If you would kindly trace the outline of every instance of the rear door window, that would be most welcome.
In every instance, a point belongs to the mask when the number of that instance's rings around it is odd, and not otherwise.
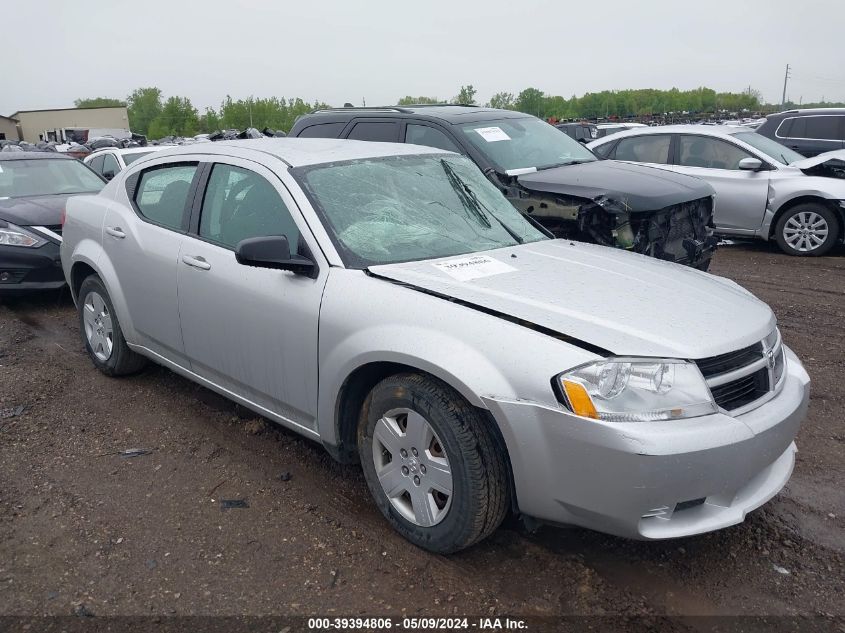
[[[185,223],[187,204],[192,182],[197,170],[197,164],[186,164],[182,163],[145,170],[141,174],[135,195],[135,202],[141,215],[153,222],[174,230],[182,230]]]
[[[780,124],[776,130],[775,136],[781,138],[788,138],[791,134],[791,129],[792,125],[795,120],[794,118],[785,118]]]
[[[327,123],[314,125],[307,127],[300,131],[297,137],[304,138],[338,138],[346,124],[346,122],[337,122],[333,123]]]
[[[394,122],[357,122],[349,134],[347,139],[380,142],[398,142],[398,124]]]
[[[791,119],[791,124],[789,128],[788,138],[807,138],[807,117],[799,117]]]
[[[618,141],[613,157],[618,160],[662,164],[669,164],[669,152],[671,141],[671,135],[661,134],[663,135],[647,135],[624,138]]]
[[[456,145],[445,133],[431,126],[416,124],[408,124],[406,128],[405,143],[421,145],[460,153],[460,149]]]
[[[116,175],[120,170],[119,164],[116,159],[112,153],[109,153],[104,156],[104,161],[102,171],[104,175],[110,172],[112,176]]]
[[[99,155],[94,158],[88,163],[89,167],[101,175],[103,173],[104,155]]]
[[[597,147],[591,149],[597,155],[603,158],[607,158],[610,156],[611,152],[615,146],[615,142],[609,142]]]
[[[840,123],[843,117],[833,116],[810,116],[806,118],[806,129],[804,138],[822,140],[842,140],[841,128]]]

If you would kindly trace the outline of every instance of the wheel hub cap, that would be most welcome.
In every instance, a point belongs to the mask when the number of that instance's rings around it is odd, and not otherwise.
[[[394,508],[407,520],[422,527],[431,527],[444,519],[451,505],[453,482],[451,469],[442,444],[431,426],[423,416],[409,409],[402,408],[389,411],[375,424],[373,440],[373,457],[376,473],[382,488]]]
[[[83,322],[86,339],[92,352],[100,361],[105,362],[110,358],[113,350],[113,329],[112,318],[103,298],[96,292],[90,292],[85,298],[83,305]]]

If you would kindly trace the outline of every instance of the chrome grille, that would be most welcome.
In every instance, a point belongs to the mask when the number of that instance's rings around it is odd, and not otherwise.
[[[783,349],[779,332],[776,331],[765,340],[742,349],[695,361],[706,381],[716,404],[723,410],[737,414],[743,413],[766,401],[778,387],[783,374]]]
[[[719,386],[711,388],[712,395],[719,406],[727,410],[736,409],[752,402],[766,394],[769,390],[768,368],[764,367],[755,372]]]
[[[763,358],[763,348],[762,343],[757,343],[748,347],[739,350],[716,356],[696,361],[699,368],[706,379],[717,375],[743,367],[757,360]]]

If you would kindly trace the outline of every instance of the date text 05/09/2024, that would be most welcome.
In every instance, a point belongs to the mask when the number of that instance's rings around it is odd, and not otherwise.
[[[460,630],[524,630],[528,628],[526,622],[520,618],[497,617],[405,617],[400,620],[388,617],[326,618],[315,617],[308,620],[308,629],[312,631],[351,630],[364,630],[368,631],[385,630],[420,630],[437,631]]]

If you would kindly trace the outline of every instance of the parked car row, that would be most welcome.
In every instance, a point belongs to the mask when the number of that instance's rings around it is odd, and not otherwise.
[[[536,213],[582,232],[606,205],[611,216],[662,201],[644,214],[653,225],[662,208],[680,205],[688,215],[713,193],[701,180],[659,169],[600,160],[577,142],[532,117],[470,108],[398,109],[316,113],[297,122],[293,136],[367,137],[376,142],[315,138],[246,140],[173,148],[139,158],[114,176],[100,194],[69,197],[61,247],[61,265],[77,306],[84,347],[97,369],[112,377],[135,373],[150,359],[324,445],[340,461],[360,463],[373,500],[390,524],[412,543],[435,552],[450,553],[484,539],[512,511],[538,520],[579,525],[631,538],[658,539],[698,534],[735,524],[778,492],[790,477],[797,451],[793,441],[809,402],[809,379],[797,357],[784,344],[770,308],[733,282],[657,258],[550,236],[533,213],[556,204],[558,212]],[[646,183],[643,192],[610,187],[619,175]]]

